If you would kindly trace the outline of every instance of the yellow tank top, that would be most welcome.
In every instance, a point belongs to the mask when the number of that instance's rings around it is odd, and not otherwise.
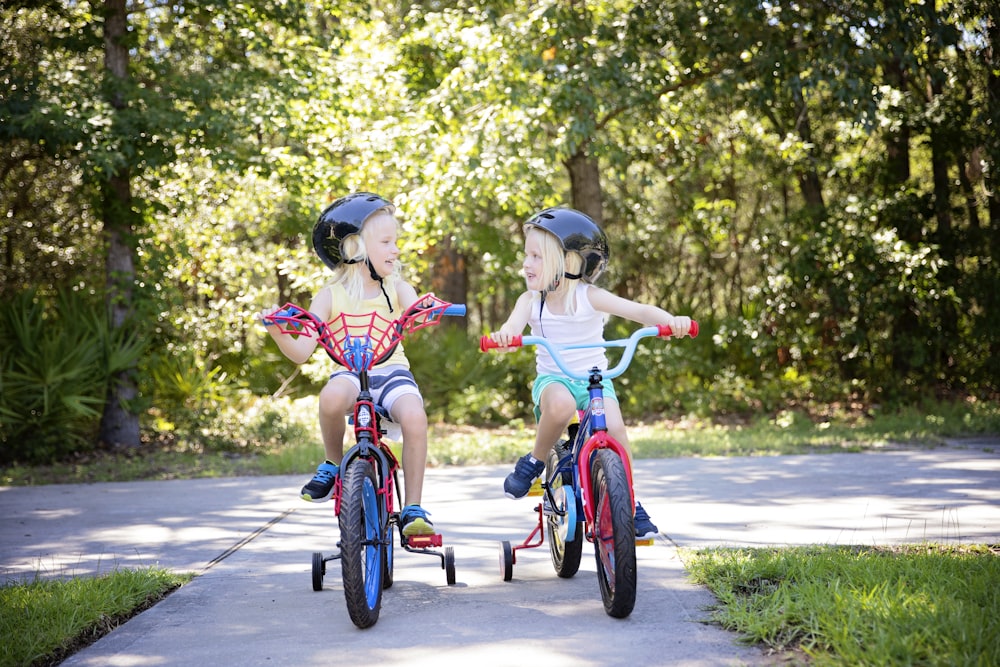
[[[385,290],[393,307],[391,312],[384,296],[381,292],[375,297],[358,302],[350,299],[342,285],[332,282],[329,286],[331,293],[332,311],[331,319],[338,317],[341,313],[354,314],[362,314],[375,313],[389,321],[398,319],[402,314],[397,295],[394,278],[390,277],[384,279]],[[405,355],[402,342],[400,342],[388,359],[381,362],[377,366],[397,365],[406,368],[411,367]],[[349,327],[347,333],[353,336],[367,334],[367,327]],[[380,330],[385,330],[387,326],[385,320],[375,319],[376,327]],[[348,319],[348,324],[358,323],[358,319]],[[379,331],[373,331],[373,338],[379,335]]]

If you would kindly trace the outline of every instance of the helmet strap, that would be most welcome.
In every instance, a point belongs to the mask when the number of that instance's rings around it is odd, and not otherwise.
[[[369,270],[371,278],[378,283],[381,290],[386,300],[390,313],[394,312],[389,296],[385,288],[383,279],[376,271],[369,258],[365,258],[365,262]],[[343,260],[343,263],[348,265],[358,263],[362,260],[354,259]]]
[[[366,263],[369,269],[370,275],[373,280],[377,281],[382,292],[385,297],[390,313],[394,312],[389,296],[385,288],[383,279],[376,271],[369,258],[366,258]]]
[[[543,289],[540,293],[539,321],[540,332],[543,338],[545,336],[544,331],[544,327],[542,321],[543,312],[544,308],[547,291]]]

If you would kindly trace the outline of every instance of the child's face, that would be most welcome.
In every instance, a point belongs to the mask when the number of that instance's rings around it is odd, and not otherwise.
[[[393,272],[399,255],[399,249],[397,245],[397,225],[395,220],[389,213],[381,212],[376,214],[365,223],[364,228],[365,245],[369,259],[376,272],[382,277],[390,276]]]
[[[529,290],[538,291],[544,290],[546,286],[543,282],[543,249],[542,245],[543,233],[531,228],[526,235],[525,242],[525,256],[522,264],[522,268],[526,281],[526,285]]]

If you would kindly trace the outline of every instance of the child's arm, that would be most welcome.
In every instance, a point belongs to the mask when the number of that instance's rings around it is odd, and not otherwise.
[[[600,288],[589,286],[588,296],[591,303],[596,310],[631,320],[647,326],[660,325],[666,325],[670,327],[674,337],[683,337],[689,332],[691,325],[691,318],[684,316],[675,316],[660,308],[652,305],[638,303],[618,296]]]
[[[396,280],[395,287],[398,301],[404,314],[409,308],[417,302],[418,296],[415,288],[407,282],[402,280]]]
[[[402,313],[400,317],[409,313],[410,308],[416,306],[421,309],[433,307],[435,303],[433,299],[428,298],[421,301],[415,287],[405,281],[397,280],[395,286],[398,303],[400,304]],[[425,322],[429,316],[425,314],[417,317],[416,322],[421,323]]]
[[[498,331],[490,334],[491,339],[503,347],[507,347],[513,337],[521,334],[527,325],[530,315],[532,296],[531,292],[524,292],[518,299],[511,314]]]
[[[260,314],[257,318],[264,322],[267,330],[285,356],[296,364],[301,364],[307,361],[317,346],[318,341],[310,336],[297,336],[281,333],[276,324],[267,324],[266,316],[275,310],[271,310]],[[332,301],[329,289],[323,289],[315,296],[310,305],[309,310],[323,321],[327,321],[331,317]]]

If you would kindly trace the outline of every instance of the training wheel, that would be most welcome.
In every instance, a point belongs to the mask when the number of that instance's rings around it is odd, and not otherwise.
[[[446,547],[444,551],[444,567],[446,571],[446,579],[448,585],[453,585],[456,583],[455,560],[454,551],[453,547]]]
[[[312,555],[312,585],[314,591],[321,591],[323,588],[323,580],[326,568],[322,553],[318,552],[314,552]]]
[[[514,561],[513,549],[509,541],[504,540],[500,542],[499,562],[501,574],[503,581],[508,582],[512,580],[513,567]]]

